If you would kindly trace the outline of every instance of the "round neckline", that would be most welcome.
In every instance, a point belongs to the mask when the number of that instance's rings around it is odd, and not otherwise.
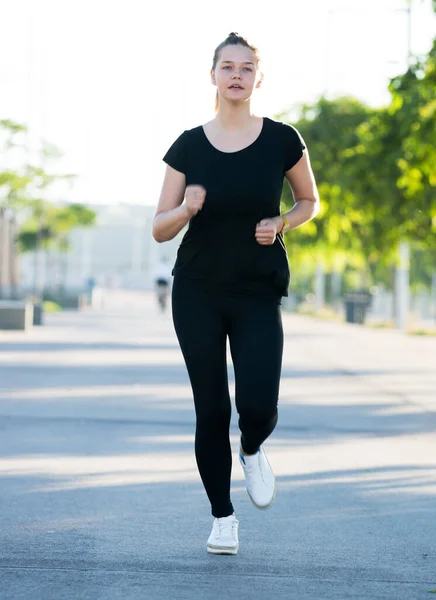
[[[203,136],[210,147],[215,151],[221,154],[228,155],[233,155],[241,153],[250,148],[258,142],[262,136],[263,132],[264,132],[266,119],[265,117],[262,117],[262,126],[260,131],[258,135],[249,145],[244,147],[239,150],[226,152],[219,149],[214,146],[211,142],[207,136],[203,125],[200,126]]]

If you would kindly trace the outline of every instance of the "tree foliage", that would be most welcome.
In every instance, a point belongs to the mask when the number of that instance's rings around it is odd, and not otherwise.
[[[315,220],[287,234],[287,243],[292,269],[298,272],[313,268],[315,262],[323,262],[328,269],[342,269],[346,266],[366,271],[378,280],[390,278],[385,275],[395,263],[399,241],[406,240],[411,242],[421,260],[418,271],[427,282],[436,257],[436,41],[425,60],[416,60],[405,73],[391,80],[389,87],[391,102],[387,107],[371,108],[352,98],[346,97],[329,100],[321,98],[315,105],[301,105],[298,120],[293,122],[302,135],[307,145],[321,198],[321,212]],[[289,209],[293,203],[292,192],[286,183],[282,195],[283,208]],[[278,117],[286,122],[286,113]]]
[[[18,216],[20,230],[17,237],[18,249],[22,252],[35,252],[41,249],[48,250],[52,249],[64,253],[70,250],[69,234],[74,228],[94,226],[96,217],[93,211],[81,203],[68,204],[59,200],[55,202],[49,200],[48,192],[59,181],[73,182],[76,176],[71,174],[59,174],[48,170],[46,165],[60,157],[60,150],[51,144],[44,142],[41,147],[39,164],[22,163],[17,169],[6,168],[0,172],[0,207],[6,207],[13,210]],[[0,125],[0,145],[5,153],[24,147],[23,136],[27,131],[26,127],[10,120],[1,120]]]

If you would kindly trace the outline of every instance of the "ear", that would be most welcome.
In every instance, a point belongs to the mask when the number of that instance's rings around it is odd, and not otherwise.
[[[216,86],[217,84],[216,85],[215,73],[213,69],[212,68],[210,72],[211,80],[212,84]]]
[[[259,75],[258,81],[256,83],[255,87],[256,89],[261,87],[264,79],[264,74],[261,72]]]

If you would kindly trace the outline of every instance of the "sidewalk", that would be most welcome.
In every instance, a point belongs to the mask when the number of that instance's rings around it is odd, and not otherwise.
[[[428,590],[436,590],[436,339],[325,321],[284,314],[286,341],[278,427],[265,446],[277,476],[278,494],[270,511],[255,511],[246,494],[239,464],[234,460],[232,495],[240,525],[240,554],[236,557],[207,556],[205,546],[211,525],[208,503],[197,472],[193,450],[194,416],[189,383],[169,315],[160,315],[151,296],[114,292],[104,311],[48,315],[46,326],[27,332],[0,332],[0,600],[165,600],[172,598],[187,600],[366,599],[412,600],[432,597]],[[237,416],[233,411],[231,437],[235,456],[238,443]]]

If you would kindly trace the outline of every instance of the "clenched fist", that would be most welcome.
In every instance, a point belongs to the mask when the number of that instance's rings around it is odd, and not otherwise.
[[[206,195],[206,191],[204,187],[200,185],[190,185],[186,187],[185,194],[185,207],[188,213],[191,218],[197,214],[202,208],[205,200]]]
[[[257,242],[261,245],[270,245],[274,244],[278,232],[276,220],[274,219],[262,219],[256,226],[255,237]]]

